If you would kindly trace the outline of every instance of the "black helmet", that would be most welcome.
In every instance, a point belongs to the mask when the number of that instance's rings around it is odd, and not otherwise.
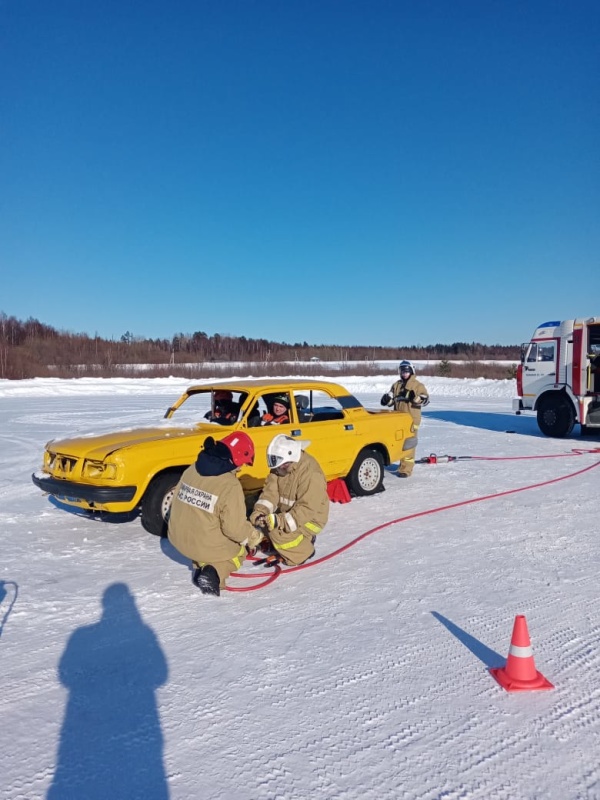
[[[399,373],[408,372],[413,375],[415,374],[414,368],[411,362],[407,360],[400,361],[399,369]]]
[[[215,411],[221,414],[229,415],[230,414],[234,414],[236,410],[236,404],[229,400],[224,399],[222,400],[217,400],[215,403]]]
[[[284,406],[289,410],[290,406],[289,398],[285,395],[277,395],[272,398],[272,405],[278,403]]]

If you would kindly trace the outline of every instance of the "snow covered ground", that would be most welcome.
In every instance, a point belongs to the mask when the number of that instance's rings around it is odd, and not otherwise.
[[[540,435],[534,418],[510,413],[514,382],[427,378],[433,401],[424,413],[418,457],[432,453],[474,457],[438,465],[418,465],[409,482],[386,474],[385,493],[332,507],[330,522],[319,538],[317,556],[329,554],[374,528],[380,528],[334,558],[282,577],[263,589],[206,599],[191,585],[188,565],[169,544],[145,533],[137,520],[107,522],[59,509],[32,485],[29,474],[40,467],[45,441],[71,433],[155,423],[187,383],[178,379],[0,381],[0,536],[0,660],[2,676],[0,699],[0,796],[6,800],[61,799],[284,800],[323,798],[334,800],[462,799],[509,800],[600,798],[600,594],[598,590],[600,436],[551,440]],[[487,672],[506,660],[515,614],[526,614],[537,669],[556,685],[554,691],[508,694]],[[375,407],[391,382],[389,377],[342,380],[366,405]]]

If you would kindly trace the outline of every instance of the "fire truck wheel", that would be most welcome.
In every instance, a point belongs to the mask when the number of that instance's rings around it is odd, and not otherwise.
[[[575,412],[572,404],[569,399],[563,396],[559,396],[555,397],[551,395],[542,400],[538,408],[537,415],[538,426],[543,433],[548,436],[558,438],[562,438],[567,436],[572,432],[575,422]]]

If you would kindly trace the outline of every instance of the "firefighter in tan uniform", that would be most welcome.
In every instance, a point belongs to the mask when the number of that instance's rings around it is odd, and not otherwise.
[[[205,594],[219,595],[229,574],[239,568],[245,559],[248,549],[253,549],[264,536],[247,520],[243,489],[236,475],[241,466],[254,462],[254,445],[247,433],[235,432],[216,442],[212,437],[208,437],[195,463],[186,469],[175,490],[169,518],[168,534],[170,542],[184,555],[192,560],[194,569],[192,581]]]
[[[314,541],[327,522],[329,509],[326,478],[317,461],[303,450],[311,444],[279,433],[267,447],[267,458],[271,471],[250,516],[250,521],[263,530],[276,552],[279,559],[289,566],[302,564],[314,555]]]
[[[418,432],[421,421],[421,409],[429,403],[429,395],[424,385],[416,379],[414,367],[410,361],[405,360],[400,363],[399,368],[400,379],[393,384],[389,393],[384,394],[381,399],[381,406],[393,406],[396,411],[408,412],[412,418],[411,432],[414,436],[406,443],[410,446],[403,451],[398,470],[398,476],[405,479],[411,475],[414,467]]]

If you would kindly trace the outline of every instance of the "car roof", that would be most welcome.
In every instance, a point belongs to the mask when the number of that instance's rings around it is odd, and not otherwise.
[[[327,381],[304,379],[245,379],[233,381],[216,381],[204,384],[196,384],[188,387],[187,392],[193,392],[211,390],[249,391],[259,389],[269,389],[275,391],[281,391],[285,389],[296,390],[322,389],[332,391],[338,395],[347,395],[351,393],[339,384]]]

